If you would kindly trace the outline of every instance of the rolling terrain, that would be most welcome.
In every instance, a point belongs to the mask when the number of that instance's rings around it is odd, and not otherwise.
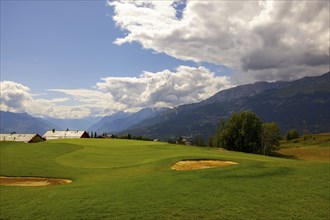
[[[329,166],[329,161],[315,160],[310,161],[285,159],[207,148],[193,147],[156,142],[133,141],[112,139],[73,139],[71,140],[57,140],[34,144],[28,144],[13,142],[1,142],[0,176],[24,176],[66,178],[73,180],[71,184],[34,187],[0,186],[1,210],[0,219],[143,219],[329,219]],[[173,164],[184,159],[217,159],[236,162],[236,165],[199,170],[179,171],[170,169]]]
[[[276,152],[275,150],[275,155],[279,156],[283,156],[288,158],[292,158],[300,160],[319,160],[330,161],[330,133],[324,133],[322,134],[315,134],[311,135],[311,134],[304,135],[296,139],[288,141],[284,140],[281,141],[280,147]]]

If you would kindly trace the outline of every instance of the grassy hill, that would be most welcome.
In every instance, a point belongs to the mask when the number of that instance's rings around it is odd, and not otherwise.
[[[310,134],[302,136],[300,138],[288,141],[282,140],[280,149],[275,152],[281,155],[286,157],[293,158],[303,160],[319,160],[330,161],[330,133],[326,133],[324,134]]]
[[[329,192],[330,167],[329,161],[314,160],[310,161],[284,159],[215,149],[165,144],[167,143],[106,139],[77,139],[73,140],[58,140],[32,144],[1,142],[0,151],[0,174],[7,176],[33,176],[69,178],[73,180],[72,184],[41,187],[26,187],[0,186],[0,219],[329,219]],[[235,165],[201,170],[183,171],[170,170],[171,165],[182,159],[202,159],[220,159],[233,161],[240,164]]]

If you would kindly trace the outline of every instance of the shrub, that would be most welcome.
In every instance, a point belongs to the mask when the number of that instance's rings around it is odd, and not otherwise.
[[[289,130],[286,134],[286,139],[287,141],[299,138],[299,134],[296,129],[293,129]]]

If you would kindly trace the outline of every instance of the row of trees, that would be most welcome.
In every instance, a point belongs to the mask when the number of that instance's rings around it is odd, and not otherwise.
[[[276,122],[268,123],[263,123],[254,113],[250,112],[243,112],[239,113],[233,113],[230,118],[226,121],[222,118],[215,135],[210,138],[209,142],[209,146],[218,147],[222,147],[229,150],[260,154],[269,155],[271,151],[275,149],[279,146],[280,134],[280,130]]]
[[[95,132],[91,131],[90,133],[90,137],[93,138],[97,138],[98,136],[96,130]]]
[[[135,136],[128,133],[129,134],[124,134],[120,136],[121,135],[113,134],[111,135],[110,138],[117,139],[122,139],[137,140],[152,141],[154,140],[152,139],[141,136]],[[108,137],[110,136],[105,135],[107,134],[105,133],[101,136],[104,137]]]

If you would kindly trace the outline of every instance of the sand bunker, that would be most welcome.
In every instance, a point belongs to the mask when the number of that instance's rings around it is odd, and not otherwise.
[[[204,169],[218,167],[233,165],[238,163],[230,161],[212,160],[182,160],[184,161],[180,161],[171,166],[171,169],[178,170],[189,170]]]
[[[35,177],[12,177],[0,176],[0,185],[9,186],[45,186],[52,185],[67,184],[72,182],[72,180],[66,179],[47,178]]]

